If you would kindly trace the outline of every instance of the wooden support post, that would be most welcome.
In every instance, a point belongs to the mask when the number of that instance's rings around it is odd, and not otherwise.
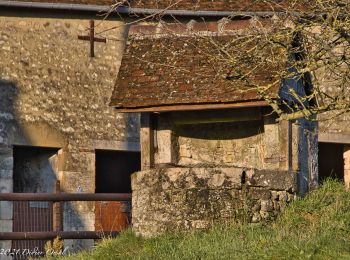
[[[141,170],[146,170],[152,168],[154,165],[154,131],[152,121],[152,114],[150,113],[142,113],[141,116],[140,142],[141,150]]]
[[[53,231],[57,232],[62,231],[62,215],[61,202],[53,202]],[[55,194],[60,193],[60,182],[61,181],[57,180],[54,187],[54,192]]]

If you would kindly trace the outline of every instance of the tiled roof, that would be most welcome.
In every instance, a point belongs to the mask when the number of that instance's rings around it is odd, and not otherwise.
[[[166,8],[178,10],[191,10],[224,11],[277,11],[285,9],[285,7],[291,4],[291,1],[287,0],[274,0],[270,1],[262,0],[210,0],[181,0],[183,1],[175,0],[131,0],[130,3],[132,7],[145,8],[151,8],[162,9]],[[307,4],[311,1],[300,1],[298,2],[303,2],[300,6]]]
[[[260,39],[250,38],[249,45],[243,44],[239,41],[233,41],[232,33],[240,33],[244,35],[244,28],[249,27],[249,20],[241,20],[220,24],[215,22],[211,23],[198,23],[190,25],[192,30],[188,32],[188,25],[179,24],[156,26],[136,26],[131,29],[132,36],[125,52],[113,95],[110,104],[121,110],[129,110],[140,108],[182,105],[187,106],[202,104],[225,104],[261,100],[261,96],[257,92],[253,85],[266,86],[273,83],[273,87],[269,91],[273,96],[277,95],[279,88],[279,73],[286,68],[287,52],[281,47],[260,45],[262,56],[258,58],[252,56],[250,49],[255,45],[259,46]],[[225,45],[225,50],[230,53],[232,59],[236,59],[235,64],[240,64],[239,68],[232,68],[230,63],[223,53],[220,47]],[[269,59],[269,63],[265,62],[264,58]]]

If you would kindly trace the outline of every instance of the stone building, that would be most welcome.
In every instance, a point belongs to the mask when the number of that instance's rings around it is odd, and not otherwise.
[[[227,79],[218,75],[216,69],[220,65],[207,54],[208,41],[214,38],[219,43],[229,43],[233,33],[247,34],[254,26],[254,21],[246,20],[222,20],[218,22],[195,22],[176,24],[163,23],[132,26],[129,32],[129,38],[122,62],[111,103],[118,111],[126,113],[141,112],[140,142],[141,146],[141,171],[133,174],[132,179],[133,205],[133,228],[137,233],[148,236],[168,231],[210,227],[213,223],[235,219],[244,219],[255,223],[273,218],[287,202],[291,201],[296,194],[303,194],[317,185],[317,124],[303,120],[292,122],[276,122],[276,117],[268,105],[255,90],[249,89],[243,80]],[[269,58],[283,62],[271,66],[265,65],[254,71],[253,77],[262,85],[276,81],[274,77],[276,71],[287,68],[288,53],[276,49],[277,56]],[[296,80],[281,80],[279,85],[271,91],[271,96],[288,99],[287,88],[293,87],[297,91],[304,91],[303,82]],[[247,57],[249,53],[237,44],[232,46],[230,53],[234,58]],[[247,61],[249,66],[255,66],[248,57]]]

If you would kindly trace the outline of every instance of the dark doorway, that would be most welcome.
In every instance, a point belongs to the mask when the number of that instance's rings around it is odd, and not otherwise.
[[[96,193],[131,193],[131,174],[140,170],[141,160],[140,152],[111,151],[101,150],[96,150]]]
[[[13,171],[14,184],[13,190],[17,193],[45,193],[52,192],[57,179],[57,155],[58,149],[54,148],[28,147],[20,146],[14,146],[14,173]],[[38,232],[51,231],[53,230],[52,215],[52,209],[49,202],[29,201],[15,201],[13,204],[13,232],[27,232],[34,231]],[[42,252],[44,252],[44,246],[47,241],[45,240],[14,240],[12,244],[12,248],[17,249],[25,249],[33,251],[36,247]],[[29,256],[17,256],[13,259],[27,259]]]
[[[319,143],[319,152],[318,156],[319,160],[319,177],[321,182],[327,178],[333,178],[338,179],[342,181],[344,180],[344,166],[343,151],[344,147],[343,144],[327,143]]]
[[[139,152],[110,151],[102,150],[96,150],[96,193],[131,193],[131,174],[140,170],[141,157]],[[127,228],[131,222],[131,206],[130,202],[96,202],[95,207],[95,229],[99,231],[120,231]]]
[[[57,179],[57,155],[58,149],[54,148],[31,147],[21,146],[15,146],[14,149],[14,192],[52,192],[54,186]]]

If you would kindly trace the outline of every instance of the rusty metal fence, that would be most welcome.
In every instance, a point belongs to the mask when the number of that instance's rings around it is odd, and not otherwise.
[[[28,250],[32,251],[36,248],[39,252],[44,252],[44,247],[47,242],[58,237],[64,240],[99,239],[106,237],[114,237],[118,235],[120,231],[126,228],[131,223],[131,194],[87,193],[0,193],[0,201],[5,201],[12,202],[13,212],[13,232],[2,232],[0,229],[0,240],[12,240],[12,248],[11,253],[15,250]],[[17,255],[13,259],[27,259],[28,257]],[[81,214],[82,208],[85,213]],[[89,219],[85,219],[88,214]],[[90,225],[86,225],[89,221]]]

